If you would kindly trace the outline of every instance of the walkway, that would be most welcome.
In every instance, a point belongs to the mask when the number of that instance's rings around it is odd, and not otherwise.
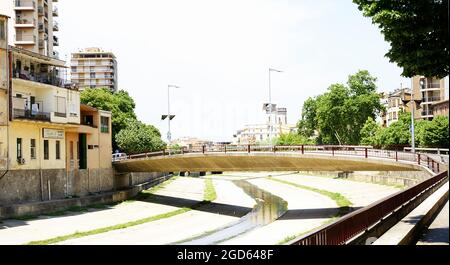
[[[425,232],[423,237],[417,243],[417,245],[449,245],[449,203],[448,200],[444,207],[436,217],[435,219],[428,228]]]

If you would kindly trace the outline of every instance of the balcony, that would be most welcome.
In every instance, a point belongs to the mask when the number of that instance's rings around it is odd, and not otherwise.
[[[423,97],[422,99],[422,103],[429,103],[436,102],[441,100],[441,97]]]
[[[43,16],[44,14],[44,7],[42,6],[38,6],[38,16]]]
[[[28,19],[16,18],[15,28],[34,28],[36,24],[36,20],[34,19]]]
[[[35,10],[36,6],[36,5],[35,1],[27,0],[15,0],[14,10],[24,10],[22,11],[31,10]]]
[[[56,86],[64,88],[72,88],[70,82],[65,79],[58,77],[51,73],[31,73],[28,71],[21,70],[21,71],[14,69],[13,72],[13,78],[21,79],[23,80],[27,80],[44,84]]]
[[[59,42],[58,37],[54,36],[53,37],[53,45],[55,46],[59,46]]]
[[[32,103],[25,98],[18,98],[14,97],[13,100],[13,118],[16,119],[23,119],[41,121],[50,121],[50,113],[40,111],[43,107],[43,106],[42,102],[36,102]]]
[[[53,17],[58,17],[59,13],[58,14],[58,9],[55,7],[52,12]]]
[[[15,42],[16,45],[34,45],[36,42],[36,36],[32,34],[18,34],[20,35],[16,35]]]
[[[56,21],[52,22],[54,23],[53,26],[53,31],[59,31],[59,25]]]

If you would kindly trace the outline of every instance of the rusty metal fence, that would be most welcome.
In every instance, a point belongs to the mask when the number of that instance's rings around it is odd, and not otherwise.
[[[225,154],[230,153],[285,153],[308,154],[334,156],[348,156],[368,158],[376,158],[407,162],[412,162],[429,168],[433,173],[437,174],[445,170],[439,162],[426,154],[404,152],[398,151],[374,149],[369,146],[336,146],[328,145],[314,146],[310,145],[292,146],[269,146],[247,145],[217,145],[215,146],[203,146],[187,149],[189,148],[168,149],[156,152],[128,155],[125,159],[138,159],[158,156],[179,155],[194,153],[200,153],[204,154],[213,153],[221,153]]]
[[[445,181],[448,175],[447,171],[437,174],[437,175],[403,191],[399,192],[363,208],[349,214],[343,217],[337,221],[331,224],[310,233],[290,243],[293,245],[340,245],[344,244],[370,227],[403,205],[407,203],[428,190]]]

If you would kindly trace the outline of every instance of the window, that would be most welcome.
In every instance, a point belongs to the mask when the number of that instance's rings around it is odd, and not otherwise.
[[[109,117],[106,117],[102,116],[101,119],[101,132],[104,133],[109,133]]]
[[[30,155],[31,159],[36,159],[36,141],[35,139],[31,139],[30,142]]]
[[[73,141],[70,141],[70,160],[73,160],[74,158],[74,145]]]
[[[22,157],[22,138],[17,138],[17,143],[16,147],[17,153],[17,159],[21,159]]]
[[[61,159],[60,150],[60,142],[58,139],[56,142],[56,160],[60,160]]]
[[[95,78],[96,77],[95,73],[90,73],[90,78]]]
[[[3,21],[0,21],[0,40],[5,40],[6,38],[5,22],[6,21],[1,20]]]
[[[49,140],[44,140],[44,160],[49,160]]]

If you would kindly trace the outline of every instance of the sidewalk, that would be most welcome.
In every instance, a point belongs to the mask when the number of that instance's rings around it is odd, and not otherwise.
[[[449,245],[449,203],[448,200],[443,208],[425,232],[423,236],[417,243],[417,245]]]

